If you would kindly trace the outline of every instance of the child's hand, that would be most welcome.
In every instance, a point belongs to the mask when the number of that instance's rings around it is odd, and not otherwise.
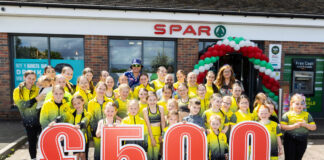
[[[56,122],[54,121],[52,122],[47,126],[49,127],[53,127],[55,123],[56,125]]]
[[[220,132],[226,134],[225,130],[223,130]]]
[[[300,128],[301,123],[300,125],[300,123],[302,122],[298,122],[294,124],[293,123],[294,129]]]
[[[226,152],[225,157],[225,159],[228,160],[228,154]]]
[[[153,147],[156,147],[156,142],[154,138],[152,140],[151,138],[151,143]]]
[[[300,122],[300,126],[302,127],[306,127],[307,125],[308,124],[304,121],[302,122]]]
[[[43,101],[45,99],[46,95],[47,94],[43,93],[39,95],[36,97],[37,102],[38,101]]]
[[[74,125],[75,130],[76,129],[80,129],[80,126],[78,125]]]
[[[282,155],[283,153],[283,146],[281,145],[277,148],[279,149],[278,156]]]

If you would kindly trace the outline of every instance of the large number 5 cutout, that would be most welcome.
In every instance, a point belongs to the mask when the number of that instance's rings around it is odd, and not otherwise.
[[[144,138],[144,129],[143,125],[121,125],[119,126],[107,126],[102,128],[101,151],[101,159],[104,160],[119,160],[123,159],[130,160],[147,160],[146,154],[143,148],[138,145],[129,144],[125,145],[122,145],[122,140],[143,140]]]
[[[268,131],[265,127],[260,124],[256,122],[249,121],[247,122],[243,122],[236,125],[233,129],[231,133],[230,146],[230,160],[250,160],[248,159],[257,160],[270,160],[270,136]],[[251,150],[249,150],[249,143],[251,147]],[[250,154],[250,159],[249,156],[249,152]]]
[[[64,156],[64,154],[62,148],[60,140],[62,136],[64,140],[64,150],[65,152],[69,151],[76,152],[84,152],[85,148],[85,140],[83,135],[81,131],[74,128],[73,125],[64,123],[59,123],[61,124],[54,124],[54,126],[45,128],[42,132],[39,139],[39,147],[41,151],[41,156],[43,157],[39,160],[76,160],[76,156]]]
[[[187,159],[190,160],[207,160],[207,142],[205,132],[204,134],[202,130],[201,132],[201,128],[196,125],[191,123],[182,124],[184,123],[180,123],[176,125],[175,125],[168,129],[165,135],[163,147],[164,152],[163,153],[164,160],[180,160],[184,159],[184,140],[186,136],[187,146]]]

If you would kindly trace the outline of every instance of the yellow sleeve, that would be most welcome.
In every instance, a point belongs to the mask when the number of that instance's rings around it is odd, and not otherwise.
[[[50,108],[50,104],[49,103],[51,102],[45,102],[41,110],[40,115],[40,123],[42,127],[42,129],[46,128],[50,122],[48,118],[48,112]]]

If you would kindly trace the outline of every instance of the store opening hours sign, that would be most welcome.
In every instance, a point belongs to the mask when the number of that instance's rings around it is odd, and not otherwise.
[[[186,154],[187,160],[208,160],[208,143],[206,138],[206,134],[202,131],[200,127],[191,123],[179,123],[169,128],[165,134],[163,146],[163,160],[183,160]],[[257,122],[247,121],[238,124],[232,129],[229,150],[229,160],[270,160],[270,137],[266,128]],[[148,160],[144,149],[138,145],[132,144],[122,145],[122,141],[133,140],[144,140],[144,127],[140,125],[120,125],[116,126],[106,126],[102,128],[101,147],[101,160]],[[61,123],[44,129],[39,140],[39,146],[42,156],[41,160],[76,160],[76,157],[72,156],[65,156],[63,152],[83,152],[85,149],[85,140],[81,131],[76,129],[70,124]]]

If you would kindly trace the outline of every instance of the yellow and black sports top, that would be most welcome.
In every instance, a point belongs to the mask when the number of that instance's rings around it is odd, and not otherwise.
[[[209,160],[224,160],[225,158],[225,154],[228,153],[228,149],[227,138],[225,134],[221,132],[218,133],[220,134],[215,134],[215,132],[211,129],[209,129],[209,133],[207,136],[208,148],[208,152]]]
[[[74,108],[71,106],[71,102],[72,96],[69,92],[65,91],[64,92],[64,98],[70,105],[72,110]],[[45,98],[44,102],[50,100],[52,97],[53,99],[53,92],[51,91],[46,94],[46,98]]]
[[[178,107],[180,112],[185,112],[189,113],[190,111],[188,107],[189,103],[189,97],[187,102],[183,102],[182,99],[178,99]]]
[[[298,122],[302,122],[304,121],[309,124],[315,124],[315,123],[312,117],[308,112],[304,111],[303,111],[299,114],[298,114],[293,111],[288,111],[283,115],[282,120],[280,123],[281,124],[290,125],[294,124]],[[301,128],[292,129],[294,130],[285,131],[285,133],[288,133],[295,136],[300,136],[307,137],[309,132],[309,130],[308,129],[304,127],[299,127]]]
[[[93,97],[89,90],[85,90],[87,91],[81,89],[81,88],[76,92],[75,93],[73,96],[75,95],[79,95],[82,96],[83,99],[85,103],[85,108],[87,111],[88,107],[88,104],[89,102]]]
[[[232,95],[231,98],[231,104],[230,109],[233,113],[237,112],[239,108],[237,102],[237,101]]]
[[[72,95],[76,92],[76,86],[74,85],[70,82],[66,82],[66,87],[65,85],[64,90],[68,92]]]
[[[198,99],[199,99],[201,104],[201,108],[199,114],[201,117],[205,111],[209,109],[210,101],[207,94],[206,96],[205,94],[205,98],[201,99],[199,96]]]
[[[115,102],[111,99],[106,97],[104,97],[104,100],[102,104],[99,103],[96,97],[95,98],[91,100],[88,104],[88,113],[89,113],[91,117],[90,124],[91,128],[91,132],[95,135],[95,131],[96,132],[99,120],[104,119],[105,117],[104,111],[107,103],[110,102]]]
[[[238,110],[238,111],[234,113],[231,117],[230,121],[230,125],[236,125],[238,123],[245,121],[251,121],[253,120],[253,116],[250,112],[244,113],[240,110]]]
[[[148,132],[145,120],[143,118],[139,117],[139,115],[138,114],[134,116],[129,114],[128,115],[128,116],[124,118],[121,122],[122,126],[123,124],[126,125],[143,125],[144,129],[144,140],[142,141],[126,141],[125,144],[137,144],[143,147],[143,148],[147,148],[148,144]]]
[[[270,135],[271,141],[271,156],[274,157],[278,156],[278,145],[277,138],[278,136],[282,136],[281,130],[280,129],[278,125],[279,124],[273,121],[269,121],[269,123],[264,125],[267,129]]]
[[[47,127],[50,122],[55,121],[55,119],[59,116],[63,117],[61,122],[64,122],[73,124],[72,112],[70,108],[70,106],[66,101],[65,99],[62,99],[62,102],[59,104],[55,103],[54,100],[55,99],[50,99],[50,100],[45,102],[41,110],[40,115],[40,123],[43,129]]]
[[[161,80],[155,79],[157,80],[154,80],[150,82],[150,86],[154,89],[155,92],[162,88],[164,88],[162,87],[166,84],[165,83],[160,81]]]
[[[13,92],[13,98],[14,102],[18,108],[22,118],[24,126],[30,127],[35,126],[39,126],[39,115],[38,117],[39,110],[36,109],[37,103],[36,97],[37,97],[39,92],[39,88],[34,85],[33,85],[30,90],[25,87],[23,87],[20,91],[19,87],[15,88]]]
[[[77,111],[76,110],[72,113],[73,125],[78,125],[79,123],[83,123],[84,125],[84,126],[81,130],[85,137],[86,142],[87,144],[90,134],[88,131],[89,122],[91,118],[91,116],[85,109],[81,114],[77,114]]]
[[[154,113],[151,112],[150,107],[146,108],[148,109],[148,116],[150,123],[160,123],[161,121],[161,115],[159,107],[160,106],[156,106],[156,112]]]
[[[122,100],[119,98],[118,97],[115,101],[116,104],[118,109],[117,114],[117,116],[123,119],[123,118],[127,117],[128,108],[127,105],[128,99],[126,100]]]
[[[223,126],[228,126],[229,124],[227,117],[224,113],[220,110],[216,112],[212,110],[212,108],[211,108],[207,110],[203,113],[203,115],[202,116],[205,122],[205,125],[208,130],[210,127],[210,120],[211,116],[216,115],[220,116],[221,118],[221,123],[220,130],[221,130],[225,127]]]
[[[197,85],[192,87],[191,88],[188,84],[188,96],[191,98],[197,97]]]

